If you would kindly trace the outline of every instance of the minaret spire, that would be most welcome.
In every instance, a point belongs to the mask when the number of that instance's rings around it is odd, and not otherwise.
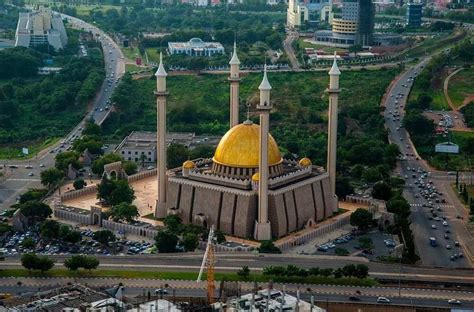
[[[157,81],[157,89],[155,92],[157,99],[157,166],[158,186],[157,203],[155,213],[155,217],[162,218],[167,215],[166,206],[166,183],[167,179],[166,174],[167,161],[166,156],[166,111],[167,97],[169,94],[167,90],[166,81],[167,73],[164,67],[162,57],[162,53],[160,53],[160,62],[157,70],[155,74]]]
[[[240,71],[240,61],[237,55],[237,48],[236,41],[234,41],[234,46],[233,50],[232,57],[229,63],[230,67],[230,75],[228,79],[230,82],[230,119],[229,124],[231,128],[238,124],[239,124],[239,93]]]
[[[328,137],[327,160],[327,166],[326,170],[328,171],[330,180],[331,188],[331,194],[335,196],[336,172],[337,140],[338,106],[338,96],[340,91],[339,86],[339,77],[341,73],[337,65],[337,56],[335,51],[332,67],[328,73],[330,77],[329,87],[327,91],[329,95],[329,107],[328,118],[329,122],[328,127]]]
[[[259,87],[260,93],[260,102],[257,106],[260,116],[260,127],[259,150],[259,170],[258,193],[258,218],[255,225],[254,236],[256,240],[267,240],[271,239],[271,225],[268,219],[268,184],[269,174],[268,151],[269,125],[269,117],[272,106],[270,99],[270,92],[272,88],[267,77],[267,68],[265,64],[263,78]]]

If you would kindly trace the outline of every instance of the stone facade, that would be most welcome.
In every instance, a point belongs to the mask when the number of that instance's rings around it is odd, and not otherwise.
[[[256,190],[218,185],[207,182],[186,179],[182,177],[171,175],[168,180],[167,189],[167,209],[179,214],[185,223],[205,223],[200,225],[210,226],[212,223],[218,229],[228,234],[240,237],[253,237],[258,208],[258,194]],[[303,228],[308,225],[333,215],[337,208],[337,198],[330,195],[330,185],[328,173],[324,173],[316,176],[307,177],[302,180],[274,188],[269,191],[269,220],[272,226],[272,237],[281,237],[289,233]]]

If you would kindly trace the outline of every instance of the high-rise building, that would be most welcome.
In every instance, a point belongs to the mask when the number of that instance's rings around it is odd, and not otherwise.
[[[48,44],[53,47],[56,51],[64,48],[67,43],[67,34],[61,17],[58,13],[53,13],[48,9],[41,9],[41,10],[28,13],[20,13],[16,31],[15,42],[15,46],[31,47]]]
[[[410,27],[420,27],[422,22],[422,8],[423,4],[421,3],[408,3],[407,5],[406,20],[406,25]]]
[[[298,27],[306,23],[308,23],[313,26],[318,24],[322,22],[329,23],[331,22],[332,4],[332,0],[309,0],[305,1],[293,0],[288,0],[287,19],[287,25],[290,27]]]
[[[375,9],[372,0],[358,0],[359,7],[358,18],[358,30],[356,34],[356,44],[359,44],[363,46],[367,46],[372,45],[373,40],[374,24]]]
[[[342,13],[340,17],[332,19],[332,31],[324,30],[316,32],[316,41],[342,47],[347,47],[353,45],[359,44],[363,46],[369,46],[373,44],[374,18],[375,12],[374,5],[371,0],[344,0],[342,7]]]

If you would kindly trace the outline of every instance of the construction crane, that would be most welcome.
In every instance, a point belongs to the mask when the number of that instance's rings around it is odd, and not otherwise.
[[[208,241],[202,263],[197,280],[197,283],[201,281],[202,274],[206,265],[207,267],[207,298],[208,304],[214,303],[215,289],[214,271],[215,261],[215,245],[214,228],[215,227],[211,226],[208,237]]]

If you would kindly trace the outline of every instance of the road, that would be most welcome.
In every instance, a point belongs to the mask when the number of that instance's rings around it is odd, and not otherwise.
[[[293,71],[297,71],[300,70],[300,66],[295,54],[292,44],[292,43],[299,38],[298,32],[290,30],[288,30],[286,37],[283,43],[283,46],[286,53],[287,54],[290,61],[291,65]]]
[[[96,123],[101,124],[109,114],[110,110],[106,110],[107,103],[117,85],[116,79],[124,75],[125,70],[125,66],[122,52],[116,43],[106,34],[96,27],[76,18],[62,14],[74,27],[81,28],[94,34],[95,38],[100,38],[104,53],[104,61],[106,73],[106,77],[94,101],[91,109],[80,123],[73,128],[65,138],[56,144],[42,151],[32,159],[28,160],[0,160],[0,165],[3,165],[3,171],[6,175],[6,179],[0,183],[0,212],[8,208],[15,203],[18,196],[30,188],[34,188],[41,187],[40,178],[40,172],[44,169],[54,166],[54,158],[59,150],[65,150],[70,147],[74,138],[80,137],[82,130],[86,121],[93,117]],[[16,169],[9,168],[10,165],[17,165]],[[109,84],[107,80],[113,78],[113,83]],[[30,166],[33,168],[25,168],[25,166]]]
[[[409,91],[412,86],[413,80],[409,81],[409,77],[415,77],[421,70],[429,61],[429,56],[402,74],[392,86],[390,92],[386,97],[384,104],[385,108],[384,115],[386,127],[389,131],[389,141],[398,145],[403,155],[410,154],[415,156],[407,156],[407,160],[399,162],[397,171],[401,176],[406,178],[406,187],[404,191],[404,195],[411,205],[411,219],[415,242],[423,266],[455,268],[466,268],[471,266],[465,257],[454,261],[449,258],[455,253],[463,252],[463,248],[454,247],[454,241],[463,241],[467,234],[462,220],[456,218],[457,215],[463,215],[464,210],[455,199],[449,196],[450,188],[443,179],[432,179],[434,186],[443,193],[446,203],[434,205],[442,209],[438,214],[446,216],[449,227],[443,227],[440,222],[428,219],[431,213],[428,207],[422,207],[429,202],[419,195],[415,182],[419,177],[418,169],[432,171],[424,160],[418,160],[418,155],[412,143],[406,130],[401,126],[405,113],[404,109]],[[429,237],[435,237],[438,243],[438,247],[432,247],[429,242]],[[447,228],[451,231],[447,239],[443,238]],[[403,97],[398,99],[395,97],[400,93],[404,93]],[[452,245],[452,249],[447,249],[446,244]],[[393,116],[397,111],[401,115],[397,117]],[[414,173],[412,168],[417,169]],[[427,181],[431,179],[428,175]],[[431,228],[435,225],[436,229]],[[437,175],[441,176],[438,171]]]

